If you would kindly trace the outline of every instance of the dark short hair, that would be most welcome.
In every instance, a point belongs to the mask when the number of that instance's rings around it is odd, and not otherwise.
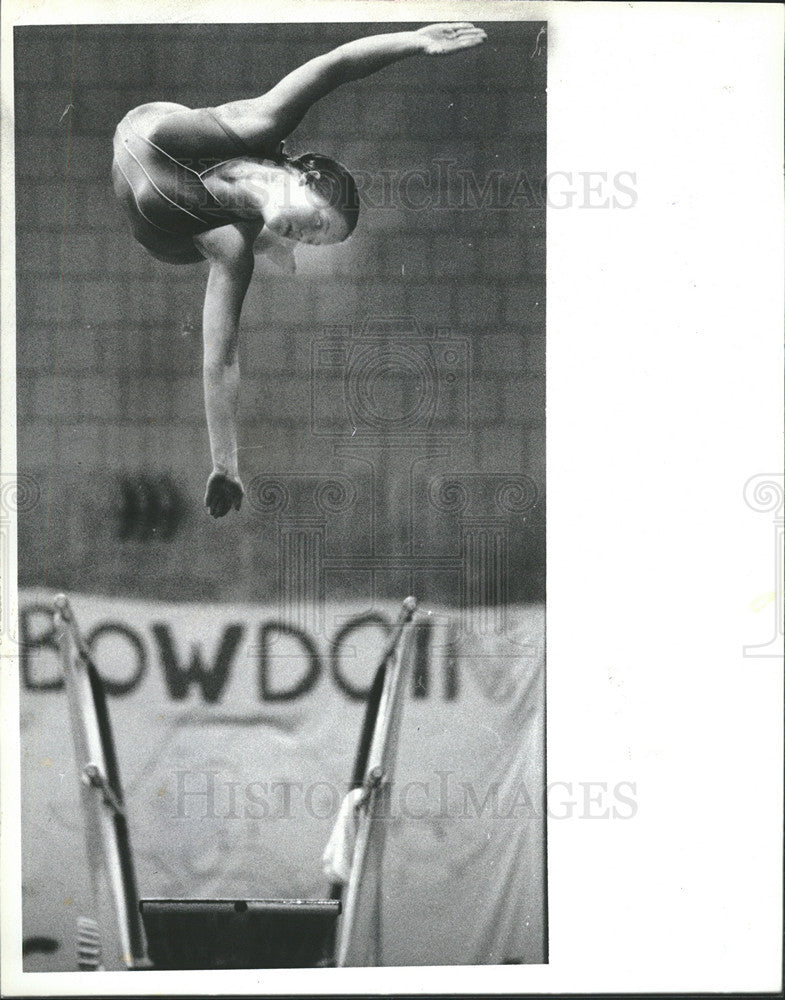
[[[358,188],[353,177],[346,167],[331,157],[312,152],[308,152],[287,161],[295,168],[305,174],[314,173],[308,180],[309,187],[319,194],[332,207],[339,211],[346,220],[350,235],[356,227],[359,215],[360,203]]]

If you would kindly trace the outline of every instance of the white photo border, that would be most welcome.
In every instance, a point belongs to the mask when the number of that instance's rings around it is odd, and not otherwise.
[[[187,2],[11,0],[2,6],[2,477],[15,476],[15,372],[12,28],[17,24],[157,22],[539,20],[548,21],[548,168],[584,180],[585,173],[634,173],[635,205],[627,210],[551,207],[548,214],[548,782],[631,781],[636,785],[637,816],[627,823],[551,820],[548,833],[549,965],[536,966],[407,968],[240,972],[22,973],[18,692],[13,643],[2,635],[2,993],[9,996],[369,993],[600,993],[776,992],[782,988],[782,656],[750,657],[743,649],[768,638],[754,599],[767,589],[776,592],[773,518],[745,503],[745,484],[762,474],[782,484],[783,148],[783,7],[757,3],[453,3],[214,0]],[[4,606],[15,609],[16,539],[13,518],[5,525]],[[782,619],[781,592],[770,610]]]

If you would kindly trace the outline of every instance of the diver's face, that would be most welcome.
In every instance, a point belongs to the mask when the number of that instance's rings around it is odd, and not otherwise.
[[[320,195],[305,184],[293,183],[288,186],[287,198],[272,211],[266,212],[265,225],[279,236],[310,245],[325,245],[341,242],[349,236],[349,227],[342,213],[331,205]]]

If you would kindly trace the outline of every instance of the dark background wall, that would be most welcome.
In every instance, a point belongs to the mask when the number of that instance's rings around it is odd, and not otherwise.
[[[210,460],[202,397],[200,321],[207,265],[176,268],[156,262],[132,241],[109,185],[112,132],[131,107],[155,99],[207,107],[262,92],[304,60],[354,37],[407,25],[197,25],[38,27],[15,30],[16,130],[18,431],[19,470],[39,483],[41,499],[19,515],[20,584],[169,599],[269,600],[275,596],[394,597],[413,589],[423,600],[491,604],[544,595],[545,209],[538,192],[545,175],[545,48],[535,43],[542,24],[487,24],[488,44],[447,59],[411,59],[336,91],[314,108],[288,142],[289,151],[322,150],[360,172],[365,210],[353,239],[338,247],[300,250],[300,274],[289,278],[260,261],[243,313],[240,465],[249,497],[241,512],[214,523],[201,506]]]

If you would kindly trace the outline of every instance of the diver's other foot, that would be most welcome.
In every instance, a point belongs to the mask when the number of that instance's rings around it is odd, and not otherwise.
[[[204,503],[212,517],[216,518],[225,516],[232,509],[239,510],[245,493],[244,489],[239,477],[234,477],[222,471],[213,471],[208,480],[205,496]]]

